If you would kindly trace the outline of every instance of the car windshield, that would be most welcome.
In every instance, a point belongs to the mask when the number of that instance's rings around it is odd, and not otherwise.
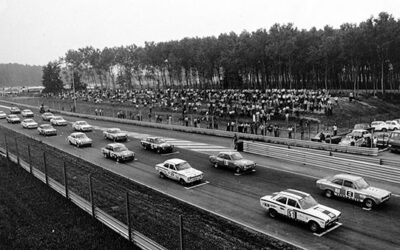
[[[53,127],[47,124],[44,125],[41,125],[41,128],[46,129],[50,129]]]
[[[153,141],[158,144],[165,143],[166,141],[164,139],[160,138],[157,138]]]
[[[32,112],[29,110],[25,110],[22,112]]]
[[[64,118],[60,117],[55,117],[52,119],[57,120],[62,120]]]
[[[33,122],[35,121],[31,119],[27,119],[25,120],[24,121],[24,122],[29,123]]]
[[[16,118],[18,116],[14,115],[9,115],[10,118]]]
[[[88,137],[84,134],[76,134],[76,136],[74,137],[81,139],[87,138]]]
[[[182,162],[180,163],[175,165],[178,172],[179,171],[189,169],[191,168],[190,164],[186,162]]]
[[[379,125],[383,122],[372,122],[371,125],[374,126]]]
[[[112,133],[119,133],[120,131],[120,129],[111,129],[107,132]]]
[[[79,122],[76,123],[79,125],[87,125],[87,122],[83,121]]]
[[[125,146],[118,146],[114,148],[115,153],[116,152],[120,152],[128,150]]]
[[[354,182],[354,183],[358,190],[359,189],[364,189],[369,187],[369,184],[362,178],[360,178],[360,179]]]
[[[243,159],[243,156],[239,153],[234,153],[231,155],[231,159],[234,160],[239,160]]]
[[[308,209],[318,204],[313,197],[309,195],[309,196],[304,197],[304,198],[299,200],[299,203],[302,209]]]

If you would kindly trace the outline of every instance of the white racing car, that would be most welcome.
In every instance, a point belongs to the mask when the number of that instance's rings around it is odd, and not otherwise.
[[[32,119],[24,119],[21,123],[21,124],[23,128],[31,129],[36,128],[38,127],[38,123],[36,122]]]
[[[92,139],[91,139],[85,135],[87,134],[80,132],[73,132],[75,133],[71,133],[67,138],[67,142],[68,140],[69,144],[74,145],[77,147],[88,146],[90,147],[92,144]]]
[[[77,121],[73,123],[72,126],[75,131],[88,132],[92,131],[93,129],[94,128],[85,121]]]
[[[155,168],[161,178],[167,177],[180,182],[180,184],[185,185],[191,183],[198,182],[202,181],[203,177],[203,172],[200,171],[191,167],[189,163],[185,161],[180,159],[175,158],[173,159],[169,159],[162,163],[156,165]]]
[[[340,211],[328,207],[317,203],[310,194],[300,191],[292,189],[288,189],[283,191],[261,197],[260,202],[261,206],[267,210],[270,217],[274,218],[279,215],[287,217],[296,221],[306,223],[312,232],[317,232],[322,229],[326,229],[330,227],[337,227],[341,225],[337,223],[341,215]]]

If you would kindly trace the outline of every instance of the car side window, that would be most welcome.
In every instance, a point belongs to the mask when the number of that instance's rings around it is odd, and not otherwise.
[[[289,207],[290,206],[299,208],[299,206],[297,202],[298,201],[292,200],[294,199],[289,199],[288,202]]]
[[[165,168],[169,168],[169,164],[167,163],[165,163],[164,166]]]
[[[171,170],[176,170],[174,165],[171,164],[170,167]]]
[[[332,183],[342,186],[343,182],[343,180],[341,179],[336,179],[332,181]]]
[[[354,186],[352,182],[350,181],[344,180],[344,184],[342,184],[346,187],[354,188]]]
[[[287,198],[285,197],[280,197],[276,200],[279,202],[283,204],[286,204],[287,200]]]

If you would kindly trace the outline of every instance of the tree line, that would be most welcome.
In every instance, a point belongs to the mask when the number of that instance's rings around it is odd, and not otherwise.
[[[7,64],[0,64],[0,88],[6,87],[21,86],[38,86],[41,84],[42,74],[42,66],[35,66],[25,65],[13,63]]]
[[[323,29],[298,30],[293,24],[275,24],[268,30],[262,29],[252,32],[244,31],[239,34],[233,32],[221,34],[217,37],[187,38],[177,41],[155,42],[146,42],[143,47],[135,45],[98,49],[91,46],[69,51],[57,63],[62,66],[61,75],[65,82],[77,84],[82,87],[82,83],[91,84],[95,83],[102,87],[113,88],[117,87],[128,88],[141,87],[163,88],[176,87],[203,88],[254,88],[263,89],[270,88],[355,89],[372,89],[382,91],[400,89],[400,22],[388,13],[382,12],[376,17],[371,17],[358,24],[343,23],[338,30],[326,25]]]

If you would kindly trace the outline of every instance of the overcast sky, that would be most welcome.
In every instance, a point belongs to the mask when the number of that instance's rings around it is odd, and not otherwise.
[[[392,14],[396,19],[400,18],[400,0],[238,0],[81,0],[0,0],[0,63],[14,63],[42,65],[63,56],[70,49],[76,49],[88,46],[99,48],[133,44],[143,46],[145,41],[159,41],[177,40],[187,37],[217,36],[221,33],[248,31],[254,31],[260,28],[268,29],[275,23],[285,24],[290,22],[300,29],[321,28],[327,25],[337,28],[344,23],[359,23],[372,16],[376,17],[382,11]]]

